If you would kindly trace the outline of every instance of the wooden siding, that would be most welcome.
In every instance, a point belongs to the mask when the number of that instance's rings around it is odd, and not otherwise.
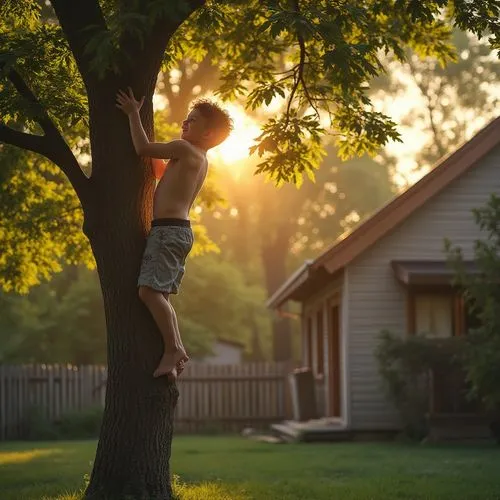
[[[390,260],[410,260],[415,259],[444,260],[444,237],[463,248],[465,258],[473,258],[473,242],[481,235],[473,219],[471,209],[483,206],[493,192],[500,193],[500,148],[498,147],[483,158],[479,165],[472,168],[415,212],[399,226],[347,266],[345,276],[344,295],[347,302],[343,312],[349,315],[344,321],[348,330],[348,346],[344,353],[348,358],[349,379],[347,383],[350,396],[350,427],[354,429],[389,429],[398,425],[397,413],[385,395],[374,354],[379,333],[383,328],[402,335],[406,333],[407,319],[406,294],[404,288],[396,281],[390,264]]]

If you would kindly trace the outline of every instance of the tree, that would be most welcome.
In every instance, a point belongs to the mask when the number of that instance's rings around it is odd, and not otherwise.
[[[275,95],[288,93],[288,112],[269,121],[256,148],[264,158],[257,170],[279,181],[299,181],[303,173],[310,174],[319,162],[322,129],[316,112],[300,117],[296,109],[305,105],[330,116],[340,154],[373,153],[390,138],[398,138],[393,121],[372,109],[365,93],[367,81],[383,71],[377,56],[379,51],[392,50],[403,60],[405,47],[411,46],[445,60],[450,57],[447,25],[441,20],[444,6],[460,27],[482,34],[490,30],[492,45],[500,47],[499,7],[497,0],[445,1],[370,0],[361,5],[300,0],[288,2],[178,0],[174,1],[50,0],[57,23],[47,23],[40,18],[40,4],[33,0],[7,0],[2,3],[0,14],[2,88],[0,94],[0,141],[43,155],[62,170],[78,196],[84,213],[83,230],[90,243],[100,277],[107,327],[108,355],[108,379],[105,411],[93,470],[85,495],[88,499],[172,499],[169,475],[173,414],[178,395],[175,385],[151,376],[162,350],[161,338],[153,321],[137,297],[136,281],[150,219],[154,182],[149,163],[135,156],[126,120],[114,106],[116,90],[130,86],[137,95],[146,96],[141,116],[148,137],[153,137],[152,97],[158,73],[166,55],[168,65],[203,34],[219,58],[222,83],[220,91],[225,98],[247,91],[249,106],[260,107]],[[89,126],[92,173],[86,175],[61,132],[79,122]],[[274,75],[273,60],[291,47],[290,68],[284,75]],[[209,50],[200,39],[200,51]]]
[[[430,168],[441,158],[448,154],[471,137],[486,122],[495,117],[498,103],[497,91],[500,74],[500,61],[492,55],[487,45],[472,35],[455,29],[451,35],[456,57],[455,61],[443,66],[431,57],[420,59],[416,53],[409,53],[406,63],[401,66],[396,64],[388,66],[399,71],[390,71],[381,81],[379,85],[392,101],[395,94],[405,95],[411,92],[418,97],[413,99],[414,103],[402,117],[401,123],[416,130],[420,128],[428,138],[414,158],[415,168],[423,173]]]
[[[269,329],[266,323],[265,293],[261,286],[248,284],[243,272],[233,263],[221,259],[215,254],[208,254],[191,260],[188,264],[189,271],[183,283],[183,293],[173,299],[179,318],[179,324],[189,351],[200,356],[206,355],[211,349],[216,338],[238,341],[250,348],[253,324],[248,318],[255,318],[255,324],[267,346],[269,338]],[[222,301],[224,309],[222,315],[218,306]]]
[[[0,362],[43,363],[100,364],[106,362],[105,321],[101,293],[97,273],[84,267],[68,266],[49,282],[32,288],[27,295],[5,293],[0,295]],[[174,299],[183,335],[183,341],[192,358],[202,358],[210,353],[216,337],[239,341],[250,347],[253,326],[247,321],[251,312],[256,319],[256,323],[267,345],[269,340],[269,329],[266,323],[265,296],[264,290],[258,285],[248,286],[242,272],[232,263],[221,260],[216,253],[194,257],[188,262],[189,271],[182,285],[183,293]],[[225,304],[223,316],[216,306],[221,300]]]
[[[2,318],[0,332],[2,347],[0,351],[0,359],[4,362],[47,363],[71,363],[76,365],[106,363],[106,353],[105,319],[100,289],[96,273],[85,268],[70,266],[60,273],[49,283],[45,283],[32,289],[29,295],[2,294],[0,304]]]

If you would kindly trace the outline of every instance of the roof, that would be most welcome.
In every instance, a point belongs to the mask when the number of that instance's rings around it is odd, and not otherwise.
[[[456,269],[446,261],[420,260],[392,260],[391,264],[397,279],[404,285],[448,285],[453,284],[456,276]],[[481,272],[475,261],[464,260],[462,265],[466,275],[476,275]]]
[[[430,199],[441,192],[452,182],[473,167],[482,158],[500,143],[500,116],[477,133],[472,139],[465,143],[453,153],[445,157],[426,175],[404,192],[385,205],[362,223],[342,240],[330,247],[313,261],[309,261],[293,274],[267,301],[267,307],[278,308],[299,293],[302,287],[322,268],[331,274],[341,271],[348,264],[388,233],[403,222],[413,213]]]

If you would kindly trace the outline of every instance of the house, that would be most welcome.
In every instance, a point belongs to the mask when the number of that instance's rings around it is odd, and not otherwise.
[[[321,397],[320,416],[331,417],[343,429],[351,431],[380,431],[397,430],[400,425],[397,412],[386,396],[374,354],[380,331],[387,330],[400,335],[422,333],[442,337],[464,334],[473,318],[468,318],[461,299],[451,286],[452,273],[446,263],[444,248],[445,237],[462,247],[467,264],[472,266],[474,240],[481,236],[473,218],[472,209],[483,206],[493,192],[500,192],[500,117],[492,122],[455,152],[442,160],[428,175],[383,207],[344,238],[313,260],[305,262],[268,300],[267,306],[278,311],[288,300],[301,303],[302,364],[311,368],[316,377]]]
[[[218,338],[214,343],[212,350],[212,355],[203,358],[202,363],[223,365],[234,364],[240,364],[242,361],[242,357],[245,347],[242,343],[235,341],[226,339]]]

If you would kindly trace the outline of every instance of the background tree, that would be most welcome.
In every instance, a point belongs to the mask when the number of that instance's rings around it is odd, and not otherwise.
[[[106,329],[102,299],[97,273],[82,266],[67,266],[49,282],[32,288],[27,295],[4,293],[0,295],[0,363],[69,363],[77,365],[106,363]],[[248,286],[244,275],[234,264],[220,259],[216,253],[196,257],[188,262],[189,272],[183,282],[183,294],[173,299],[177,310],[185,344],[193,359],[202,358],[211,353],[216,338],[240,341],[250,352],[253,330],[249,317],[253,316],[265,350],[269,351],[270,334],[265,307],[265,294],[261,285]],[[225,304],[222,315],[217,305],[221,301]]]
[[[153,137],[152,94],[166,52],[170,63],[203,31],[212,33],[221,42],[210,47],[219,56],[223,97],[247,91],[250,106],[258,107],[277,94],[290,94],[286,113],[265,124],[257,149],[265,158],[257,170],[280,182],[300,180],[302,173],[311,174],[321,158],[320,111],[327,114],[336,133],[336,145],[341,155],[374,152],[389,139],[398,138],[393,121],[373,110],[366,95],[366,82],[383,70],[377,53],[392,50],[401,60],[408,45],[445,60],[450,57],[447,26],[441,18],[444,6],[460,27],[482,33],[489,29],[495,47],[500,43],[499,8],[496,0],[473,2],[435,0],[425,2],[373,0],[359,6],[298,0],[288,3],[249,1],[206,2],[195,0],[125,2],[50,0],[58,23],[43,23],[37,1],[3,1],[0,13],[2,91],[0,95],[0,141],[43,155],[62,169],[79,198],[84,213],[83,230],[90,243],[99,274],[106,316],[108,348],[108,381],[105,412],[94,466],[86,494],[86,498],[172,498],[169,467],[173,412],[178,395],[175,385],[150,377],[161,352],[161,338],[152,319],[138,299],[136,281],[150,219],[154,183],[149,162],[135,156],[126,120],[114,106],[115,91],[130,85],[136,94],[146,97],[141,115],[148,137]],[[74,123],[88,123],[91,155],[90,174],[84,172],[62,132]],[[293,47],[290,70],[284,75],[273,75],[273,57],[285,47]],[[299,118],[297,110],[307,103],[316,112]]]
[[[410,104],[401,119],[401,125],[423,133],[425,138],[413,160],[415,173],[422,175],[431,168],[441,158],[472,137],[474,133],[497,115],[498,98],[499,94],[500,61],[491,52],[487,44],[470,33],[454,30],[451,38],[457,58],[443,67],[434,59],[429,57],[422,59],[414,52],[409,52],[407,61],[402,65],[394,63],[388,65],[389,72],[379,83],[380,92],[389,93],[391,101],[396,96],[413,96],[412,98],[406,97],[406,102]]]

